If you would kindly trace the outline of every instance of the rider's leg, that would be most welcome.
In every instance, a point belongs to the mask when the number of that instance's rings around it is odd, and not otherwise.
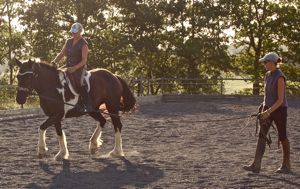
[[[95,111],[95,108],[93,106],[92,101],[90,97],[88,90],[87,92],[87,87],[85,86],[81,86],[80,93],[81,96],[83,101],[84,107],[84,112],[91,112]]]

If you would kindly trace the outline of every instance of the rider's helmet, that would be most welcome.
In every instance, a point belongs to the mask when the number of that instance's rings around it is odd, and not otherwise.
[[[72,33],[76,33],[80,32],[80,34],[83,34],[83,30],[84,32],[83,27],[80,23],[77,22],[75,23],[71,26],[70,32]]]

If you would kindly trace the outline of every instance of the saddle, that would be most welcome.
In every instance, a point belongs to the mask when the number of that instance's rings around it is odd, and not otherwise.
[[[57,69],[59,70],[59,79],[61,84],[64,88],[67,87],[68,87],[74,96],[79,96],[78,89],[76,89],[76,86],[74,82],[69,77],[65,68],[61,69]],[[89,78],[90,80],[91,75],[90,71],[82,71],[84,72],[82,77],[82,86],[86,87],[86,88],[89,93],[90,89],[90,83]]]

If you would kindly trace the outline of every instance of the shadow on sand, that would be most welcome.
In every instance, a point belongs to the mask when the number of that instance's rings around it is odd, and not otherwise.
[[[285,174],[277,174],[273,175],[259,174],[253,174],[251,173],[248,175],[259,178],[260,176],[266,183],[269,179],[272,182],[280,182],[285,184],[287,188],[296,187],[296,188],[300,188],[300,184],[298,181],[297,183],[297,178],[299,178],[299,175],[297,173],[291,172],[293,173]]]
[[[50,170],[49,165],[43,162],[40,162],[40,168],[48,174],[54,175],[51,182],[50,186],[46,186],[48,188],[81,188],[121,188],[132,187],[141,188],[145,187],[151,183],[156,181],[160,179],[164,176],[163,171],[154,167],[148,165],[134,164],[125,158],[120,158],[124,164],[120,165],[116,163],[114,163],[108,159],[97,159],[97,161],[104,163],[105,167],[99,171],[85,171],[79,172],[71,171],[71,162],[66,160],[63,161],[63,168],[61,172],[57,174]],[[45,186],[40,186],[34,183],[32,183],[27,186],[27,188],[45,188]]]

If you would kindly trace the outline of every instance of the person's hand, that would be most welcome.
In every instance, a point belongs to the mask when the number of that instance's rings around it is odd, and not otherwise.
[[[55,61],[51,61],[51,63],[50,63],[53,67],[57,68],[57,63]]]
[[[75,67],[67,67],[67,72],[72,73],[76,71],[78,69]]]
[[[264,119],[264,120],[268,118],[270,115],[270,110],[269,109],[265,111],[264,111],[258,115],[262,118],[260,119]]]

